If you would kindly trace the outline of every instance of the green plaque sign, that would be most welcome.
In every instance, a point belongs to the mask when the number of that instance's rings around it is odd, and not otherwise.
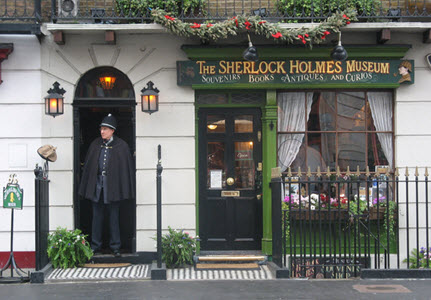
[[[4,187],[3,190],[3,207],[5,208],[22,209],[23,205],[23,190],[21,189],[20,188],[18,184],[8,184],[5,189]]]
[[[263,87],[267,86],[286,87],[298,87],[310,85],[318,85],[328,87],[339,87],[380,86],[395,87],[402,83],[412,84],[414,80],[414,60],[350,60],[344,61],[322,60],[303,60],[293,59],[288,60],[260,61],[256,62],[223,60],[217,61],[177,61],[177,82],[179,86],[196,85],[216,86],[221,85],[235,85],[245,87]]]

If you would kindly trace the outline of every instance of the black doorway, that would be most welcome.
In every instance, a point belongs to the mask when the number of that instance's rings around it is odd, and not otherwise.
[[[129,145],[133,158],[135,158],[135,103],[130,101],[115,101],[116,105],[110,101],[99,100],[97,103],[89,103],[86,101],[75,101],[74,104],[74,204],[75,223],[76,227],[82,230],[84,234],[88,234],[90,241],[91,237],[92,205],[90,201],[79,196],[77,191],[79,186],[82,172],[82,168],[88,148],[93,140],[100,136],[99,125],[103,117],[110,113],[117,119],[118,125],[115,135],[119,136]],[[121,251],[124,253],[132,253],[136,251],[136,199],[122,201],[120,210]],[[105,215],[105,221],[103,239],[103,249],[109,250],[109,227],[107,215]]]

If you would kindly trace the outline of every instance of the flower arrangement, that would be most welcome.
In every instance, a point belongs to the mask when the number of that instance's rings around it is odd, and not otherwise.
[[[167,268],[173,268],[181,266],[187,264],[193,264],[193,256],[195,252],[196,248],[196,241],[199,241],[198,237],[193,238],[189,233],[182,230],[175,230],[168,226],[168,233],[163,235],[162,236],[162,259],[166,264]]]
[[[172,14],[160,9],[152,9],[151,14],[155,22],[165,27],[174,34],[185,37],[195,36],[199,38],[204,42],[213,41],[231,36],[235,36],[242,32],[253,33],[257,35],[261,35],[279,42],[292,43],[297,42],[312,47],[313,44],[318,44],[324,42],[329,34],[339,32],[341,27],[345,26],[356,20],[357,12],[353,9],[349,9],[337,12],[328,17],[326,20],[311,28],[295,28],[287,29],[282,27],[278,24],[265,21],[258,16],[247,16],[239,15],[222,22],[200,24],[196,23],[190,24],[173,17]]]
[[[65,228],[58,227],[56,230],[48,235],[48,247],[47,251],[48,257],[51,261],[54,268],[69,268],[76,267],[83,264],[93,256],[93,252],[86,238],[87,236],[82,234],[81,230],[77,229],[73,230],[68,230]]]
[[[409,262],[409,268],[430,268],[431,266],[431,248],[427,250],[427,248],[423,247],[421,247],[419,251],[415,248],[411,251],[411,256],[407,261],[407,258],[402,261],[405,263]]]
[[[284,203],[293,208],[310,208],[311,210],[320,209],[338,208],[339,207],[343,208],[347,208],[348,204],[348,200],[343,194],[336,198],[329,197],[325,194],[319,194],[313,193],[309,196],[304,196],[297,194],[286,195],[283,201]]]

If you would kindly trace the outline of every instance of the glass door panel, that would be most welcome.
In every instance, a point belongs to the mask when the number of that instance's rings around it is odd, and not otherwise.
[[[253,141],[248,141],[246,142],[235,142],[235,179],[236,187],[240,189],[249,189],[254,188],[255,172],[255,165],[253,153]]]

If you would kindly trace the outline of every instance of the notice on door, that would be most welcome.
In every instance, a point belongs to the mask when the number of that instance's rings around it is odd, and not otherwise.
[[[213,189],[221,189],[222,187],[222,170],[210,170],[210,188]]]

